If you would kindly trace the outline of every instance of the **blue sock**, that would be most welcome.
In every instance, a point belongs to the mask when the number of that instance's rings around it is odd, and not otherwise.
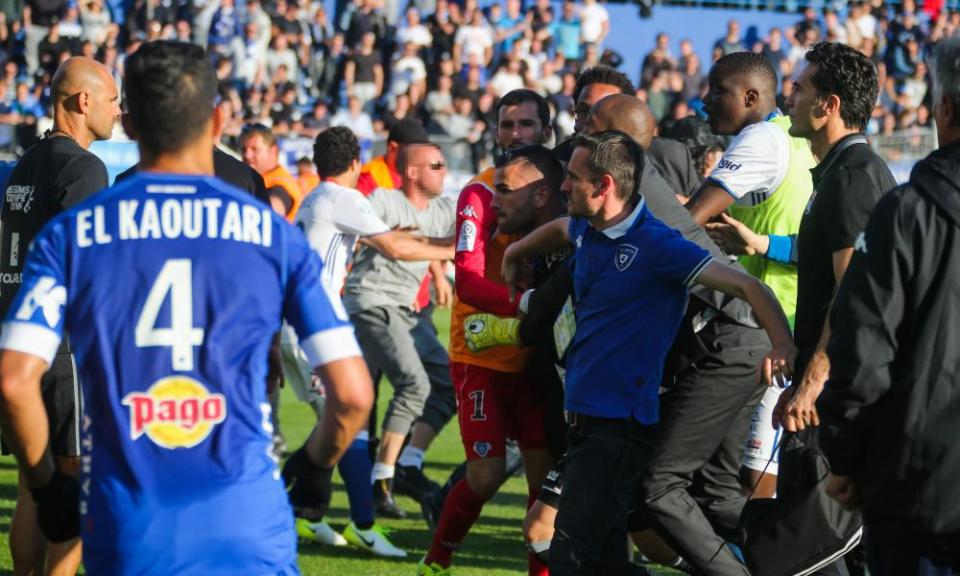
[[[372,464],[368,450],[368,436],[366,431],[361,431],[340,460],[338,469],[345,484],[349,500],[351,520],[361,529],[368,529],[374,524],[373,501],[373,490],[371,480]]]

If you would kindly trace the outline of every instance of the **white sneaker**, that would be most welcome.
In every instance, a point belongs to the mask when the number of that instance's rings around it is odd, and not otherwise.
[[[325,545],[336,546],[346,546],[348,543],[344,536],[337,532],[324,521],[312,523],[304,519],[296,518],[296,530],[298,537]]]
[[[390,541],[388,537],[390,530],[382,526],[376,525],[367,530],[361,530],[351,521],[344,531],[343,536],[348,543],[358,547],[369,551],[373,554],[386,557],[404,558],[407,556],[407,552],[394,546]]]

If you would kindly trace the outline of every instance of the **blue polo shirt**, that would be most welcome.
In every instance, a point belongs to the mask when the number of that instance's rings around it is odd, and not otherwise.
[[[659,421],[659,394],[664,360],[680,327],[688,296],[687,289],[712,260],[709,253],[654,217],[642,200],[627,219],[615,226],[602,231],[592,228],[586,219],[570,218],[569,235],[575,246],[573,265],[576,331],[567,356],[565,407],[569,411],[597,417],[616,418],[632,417],[644,424],[653,424]]]

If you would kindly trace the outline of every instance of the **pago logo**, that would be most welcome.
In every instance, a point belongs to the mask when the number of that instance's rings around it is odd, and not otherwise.
[[[226,419],[226,400],[222,394],[209,392],[203,384],[187,376],[172,376],[158,381],[145,392],[132,392],[123,397],[122,404],[130,408],[130,435],[134,441],[145,435],[156,444],[166,449],[191,448],[203,442],[211,433],[215,426]]]

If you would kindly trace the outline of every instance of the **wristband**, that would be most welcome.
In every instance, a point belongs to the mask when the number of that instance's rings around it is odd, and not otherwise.
[[[790,236],[772,235],[768,235],[769,243],[768,251],[765,256],[768,259],[780,263],[789,264],[793,245],[793,240]]]

